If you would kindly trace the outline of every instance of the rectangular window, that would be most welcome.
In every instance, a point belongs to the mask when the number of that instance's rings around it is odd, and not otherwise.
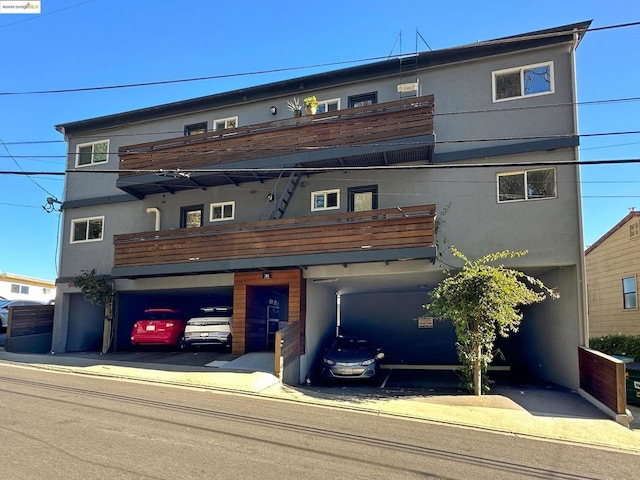
[[[219,130],[235,128],[238,126],[238,117],[232,117],[214,120],[214,130]]]
[[[72,220],[71,225],[71,243],[75,243],[93,241],[101,241],[103,238],[103,232],[104,216],[99,217],[95,217]]]
[[[210,204],[210,221],[212,222],[230,220],[234,220],[235,210],[235,201],[229,202],[214,203]]]
[[[11,293],[16,293],[16,294],[20,293],[20,285],[18,284],[11,284]]]
[[[377,92],[370,92],[370,93],[355,95],[348,97],[348,102],[349,108],[352,108],[372,105],[377,103]]]
[[[187,125],[184,128],[184,135],[187,136],[202,134],[207,132],[207,122],[202,122],[202,123]]]
[[[498,202],[508,202],[550,198],[556,198],[556,191],[555,168],[548,169],[540,169],[498,174]]]
[[[547,63],[532,65],[511,69],[492,72],[493,94],[493,101],[496,102],[520,98],[554,93],[553,62],[547,62]]]
[[[630,277],[622,278],[623,303],[624,309],[637,309],[636,282],[635,276]]]
[[[339,209],[339,188],[334,190],[319,191],[312,192],[311,197],[311,211],[318,211],[335,209]]]
[[[366,186],[352,187],[347,189],[348,205],[348,211],[353,212],[370,210],[378,208],[378,189],[377,185]]]
[[[640,222],[635,222],[637,223],[630,224],[630,236],[631,238],[640,236]]]
[[[325,100],[320,100],[317,109],[317,113],[323,113],[327,112],[336,111],[340,109],[340,98]]]
[[[195,205],[193,206],[181,207],[181,221],[180,228],[194,228],[201,227],[203,219],[204,205]]]
[[[21,285],[20,289],[20,293],[23,294],[28,295],[29,293],[29,286],[23,285]]]
[[[108,158],[109,144],[109,140],[100,141],[77,145],[76,167],[90,165],[107,162]]]

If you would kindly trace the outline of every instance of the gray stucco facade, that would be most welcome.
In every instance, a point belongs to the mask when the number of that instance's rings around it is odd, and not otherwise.
[[[94,269],[104,276],[114,274],[114,235],[153,231],[158,221],[160,230],[180,229],[182,206],[204,205],[203,225],[213,225],[208,212],[212,203],[235,202],[233,222],[256,222],[269,217],[269,194],[278,180],[254,181],[135,197],[118,186],[119,147],[181,136],[186,125],[205,123],[211,130],[215,120],[236,117],[239,126],[268,122],[291,116],[285,103],[293,97],[315,96],[338,104],[345,111],[354,96],[375,93],[376,102],[382,104],[408,95],[398,93],[397,85],[417,82],[418,94],[435,96],[433,157],[401,165],[405,168],[337,169],[304,175],[286,211],[285,218],[312,217],[311,192],[338,190],[338,212],[349,212],[349,189],[372,186],[377,188],[377,209],[435,203],[438,217],[437,245],[445,265],[460,266],[447,250],[453,244],[471,259],[502,250],[528,250],[528,255],[505,263],[537,276],[560,291],[561,298],[527,310],[520,334],[512,341],[512,355],[531,373],[569,387],[578,387],[577,346],[585,344],[583,276],[578,155],[574,51],[588,22],[497,41],[420,54],[413,60],[394,60],[130,112],[57,126],[68,142],[60,263],[52,351],[94,348],[97,339],[83,340],[86,334],[101,333],[94,310],[78,306],[78,290],[68,284],[80,271]],[[302,274],[307,280],[306,353],[300,357],[299,375],[301,382],[308,374],[323,341],[334,333],[336,318],[336,295],[341,295],[341,324],[385,342],[397,363],[450,363],[456,359],[451,325],[442,324],[429,331],[417,329],[416,320],[429,291],[443,278],[442,266],[426,259],[358,263],[343,260],[307,267]],[[153,278],[117,278],[115,284],[124,305],[138,306],[169,295],[228,301],[233,291],[233,270],[187,275],[159,275]],[[493,73],[537,65],[551,65],[551,89],[547,93],[494,102]],[[554,194],[510,203],[499,200],[498,175],[514,174],[537,169],[553,170]],[[71,242],[73,220],[103,217],[102,240]],[[93,165],[76,166],[78,145],[109,140],[108,161]],[[123,348],[130,323],[122,319],[118,337]],[[88,317],[85,330],[79,316]],[[271,106],[278,108],[275,117],[270,111]]]

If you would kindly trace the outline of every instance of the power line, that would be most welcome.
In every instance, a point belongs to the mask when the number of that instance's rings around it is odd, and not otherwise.
[[[0,142],[15,164],[20,170],[23,170],[19,163],[17,161],[11,154],[8,148],[4,143],[4,141],[0,137]],[[38,187],[46,193],[51,196],[53,196],[52,194],[48,192],[45,188],[32,178],[30,177],[32,176],[27,175],[27,178],[32,182]]]
[[[584,138],[611,136],[638,135],[640,130],[631,130],[629,131],[601,132],[574,135],[574,134],[540,135],[512,137],[436,140],[432,142],[420,142],[406,141],[386,142],[383,146],[391,146],[406,147],[427,145],[498,142],[511,141],[560,139],[577,137]],[[267,147],[261,148],[252,146],[243,148],[201,150],[189,148],[190,144],[175,153],[196,153],[201,154],[227,152],[283,151],[290,151],[292,147]],[[69,155],[74,155],[78,152],[68,152],[63,155],[12,155],[0,155],[0,158],[25,159],[39,159],[50,158],[65,159]],[[153,146],[139,149],[133,149],[123,153],[128,154],[144,153],[151,156],[158,154],[163,155],[167,152],[163,149],[156,150]],[[298,146],[295,151],[317,151],[334,149],[335,145],[329,146]],[[381,145],[376,143],[368,143],[364,144],[357,144],[341,145],[340,148],[353,148],[379,146]],[[120,155],[119,151],[103,152],[113,155]]]
[[[623,164],[640,164],[640,157],[630,159],[576,160],[569,160],[526,162],[500,162],[465,164],[453,163],[406,165],[366,166],[349,167],[345,166],[335,167],[293,167],[271,168],[218,168],[202,169],[198,168],[190,169],[122,169],[116,170],[94,169],[68,169],[63,172],[28,172],[0,171],[0,175],[63,175],[72,173],[105,174],[136,173],[142,174],[155,173],[166,175],[174,174],[178,176],[194,173],[217,173],[224,174],[245,173],[249,174],[256,173],[277,173],[284,172],[317,173],[337,171],[380,171],[405,170],[454,169],[490,168],[517,167],[554,166],[585,166]]]
[[[625,97],[619,98],[597,100],[578,102],[565,102],[552,104],[523,106],[511,107],[495,109],[481,109],[443,112],[433,112],[432,117],[439,117],[453,115],[500,113],[527,110],[579,106],[594,106],[621,103],[627,103],[640,101],[640,97]],[[123,137],[128,137],[156,135],[170,135],[175,134],[183,137],[184,129],[180,130],[173,130],[154,132],[122,133],[111,133],[108,138]],[[48,144],[67,143],[63,138],[59,140],[36,140],[5,142],[6,145],[25,145]],[[77,139],[95,137],[95,133],[84,135],[73,135]],[[123,124],[124,127],[129,124]],[[210,134],[213,130],[207,132]]]
[[[31,16],[27,18],[9,23],[0,26],[0,28],[4,28],[18,24],[38,19],[61,12],[84,5],[90,3],[97,1],[98,0],[88,0],[78,4],[73,5],[53,11],[45,13],[41,13],[36,16]]]
[[[372,57],[354,60],[348,60],[293,67],[285,67],[263,70],[198,77],[178,79],[100,86],[28,91],[0,92],[0,96],[52,94],[107,90],[140,87],[173,84],[249,76],[268,74],[333,66],[384,60],[392,58],[405,58],[412,55],[401,54],[393,55]],[[549,38],[573,34],[599,31],[638,26],[640,22],[632,22],[623,24],[617,24],[601,27],[544,33],[539,34],[518,36],[494,40],[479,42],[478,45],[499,45],[535,39]]]

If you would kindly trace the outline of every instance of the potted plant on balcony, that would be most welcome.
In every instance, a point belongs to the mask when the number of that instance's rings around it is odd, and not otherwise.
[[[306,114],[308,115],[312,115],[316,114],[318,105],[319,103],[316,97],[317,96],[309,96],[304,99],[303,102],[306,108]]]
[[[287,108],[294,113],[294,117],[300,117],[302,114],[302,106],[300,103],[298,98],[295,97],[291,100],[287,101]]]

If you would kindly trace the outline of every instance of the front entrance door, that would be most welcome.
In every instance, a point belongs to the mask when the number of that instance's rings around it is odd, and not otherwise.
[[[266,351],[274,351],[275,334],[282,325],[286,325],[288,308],[288,285],[277,286],[247,286],[246,297],[245,352]]]

